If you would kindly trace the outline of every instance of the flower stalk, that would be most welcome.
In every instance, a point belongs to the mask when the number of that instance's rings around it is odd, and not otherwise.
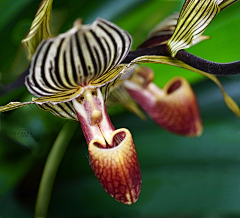
[[[59,166],[64,155],[67,147],[77,127],[76,123],[70,122],[66,122],[61,130],[52,147],[45,164],[42,176],[39,187],[36,204],[35,209],[35,218],[42,218],[46,217],[51,195],[54,182]]]

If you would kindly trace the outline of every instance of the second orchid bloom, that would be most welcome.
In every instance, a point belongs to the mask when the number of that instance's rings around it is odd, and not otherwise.
[[[198,14],[197,18],[201,20],[203,14],[207,13],[204,8],[212,8],[212,16],[206,17],[207,21],[200,31],[196,33],[200,24],[196,25],[190,32],[189,37],[182,41],[180,40],[182,32],[182,22],[188,23],[188,17],[185,13],[189,0],[185,4],[178,20],[178,13],[166,20],[152,32],[146,42],[141,45],[141,49],[153,47],[157,45],[166,45],[171,56],[144,55],[133,59],[129,62],[124,62],[131,49],[132,39],[128,33],[109,21],[99,18],[90,25],[82,25],[80,20],[77,20],[69,31],[51,38],[50,27],[50,17],[52,0],[44,0],[41,5],[32,24],[31,30],[23,42],[27,49],[31,61],[28,75],[25,80],[25,84],[30,93],[37,97],[28,102],[12,102],[0,108],[0,112],[8,111],[31,104],[35,104],[42,110],[49,111],[56,116],[63,118],[79,121],[87,143],[91,167],[99,181],[108,194],[124,204],[131,204],[137,201],[140,193],[142,180],[139,163],[133,139],[130,132],[123,128],[116,130],[110,120],[105,105],[108,95],[110,103],[113,97],[117,96],[115,100],[122,102],[123,106],[137,113],[141,117],[145,116],[136,106],[134,99],[157,124],[174,133],[189,136],[199,136],[202,132],[202,125],[196,98],[188,82],[183,77],[176,77],[169,81],[162,90],[153,83],[154,74],[151,69],[144,67],[136,67],[137,63],[153,63],[168,64],[184,68],[205,75],[204,72],[194,69],[173,57],[177,52],[207,38],[201,35],[208,24],[220,10],[217,5],[219,1],[207,1],[205,5],[200,1],[190,1],[201,5],[201,10],[192,9],[191,16]],[[213,76],[208,76],[221,88],[226,102],[231,110],[239,115],[239,109],[234,102],[224,91],[218,80]]]

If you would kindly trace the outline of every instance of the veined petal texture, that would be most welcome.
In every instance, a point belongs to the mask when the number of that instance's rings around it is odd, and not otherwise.
[[[78,121],[77,114],[76,116],[75,110],[71,101],[70,102],[55,104],[57,105],[51,104],[53,103],[36,104],[39,108],[45,111],[49,111],[54,115],[58,117],[63,118],[70,119]]]
[[[171,54],[173,58],[179,50],[187,48],[191,46],[193,41],[203,33],[206,28],[217,14],[219,13],[220,9],[218,5],[222,0],[186,0],[181,11],[176,28],[172,36],[168,41],[168,45]]]
[[[111,75],[107,76],[105,75],[109,72],[116,73],[111,70],[122,61],[128,53],[130,49],[132,40],[129,34],[112,23],[99,17],[97,20],[90,25],[82,25],[78,22],[75,23],[72,29],[54,38],[44,40],[39,46],[32,59],[29,71],[29,75],[26,79],[25,83],[29,91],[36,96],[49,96],[67,90],[81,86],[83,87],[94,82],[94,86],[99,86],[104,85],[114,79]],[[116,78],[121,71],[119,70],[117,75],[115,76]],[[97,85],[94,81],[99,81]]]
[[[98,146],[107,142],[99,139],[94,139],[90,142],[88,147],[90,162],[92,168],[96,176],[106,192],[118,201],[125,204],[132,204],[136,202],[140,194],[141,188],[142,178],[138,159],[134,143],[130,132],[126,129],[122,128],[115,131],[109,136],[109,141],[116,146],[109,148],[103,148]]]
[[[22,40],[22,44],[27,48],[29,58],[30,60],[32,56],[35,52],[38,46],[41,42],[43,39],[50,38],[51,36],[50,25],[50,21],[52,4],[53,0],[43,0],[35,16],[35,18],[32,23],[30,30],[27,36]]]

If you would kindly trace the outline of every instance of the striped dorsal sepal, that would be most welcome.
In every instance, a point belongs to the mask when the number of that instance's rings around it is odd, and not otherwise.
[[[29,75],[26,79],[25,83],[28,89],[33,95],[39,96],[47,96],[56,94],[58,92],[74,89],[80,86],[83,87],[92,84],[93,86],[100,87],[112,81],[117,77],[123,67],[124,66],[118,66],[118,68],[114,69],[125,57],[129,52],[131,45],[131,38],[129,34],[115,25],[108,21],[100,18],[98,18],[95,22],[90,25],[83,25],[79,22],[75,22],[73,28],[66,32],[54,38],[44,40],[39,46],[32,59],[29,71]]]
[[[32,23],[31,27],[27,36],[22,40],[22,44],[26,47],[28,54],[28,58],[31,59],[37,48],[43,39],[46,39],[51,37],[50,24],[51,12],[52,4],[53,0],[43,0],[35,16],[35,18]]]
[[[107,72],[100,77],[90,83],[89,85],[91,88],[95,88],[102,87],[104,83],[104,86],[109,84],[110,83],[115,83],[114,81],[120,77],[124,72],[126,65],[122,64],[119,65],[115,67],[111,70]]]
[[[176,28],[172,36],[168,41],[167,44],[169,48],[169,52],[173,58],[179,50],[189,48],[192,44],[195,39],[199,37],[217,14],[219,13],[220,9],[218,5],[222,0],[186,0],[181,11]]]

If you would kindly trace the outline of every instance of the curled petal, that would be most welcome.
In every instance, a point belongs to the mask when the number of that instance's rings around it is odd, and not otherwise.
[[[155,84],[151,83],[144,89],[141,90],[139,87],[135,86],[129,82],[124,83],[126,88],[130,94],[148,114],[155,122],[164,128],[172,132],[183,135],[190,136],[199,136],[202,132],[202,125],[197,102],[196,98],[189,84],[184,78],[180,77],[175,77],[166,84],[162,91]]]
[[[11,102],[8,104],[4,106],[0,106],[0,112],[3,112],[12,110],[31,104],[35,104],[41,109],[47,111],[49,111],[56,116],[69,119],[78,120],[74,109],[71,100],[75,98],[80,95],[83,91],[81,87],[77,88],[79,89],[75,89],[63,92],[58,93],[55,95],[44,97],[37,98],[33,98],[32,101],[26,102],[20,103],[22,102]],[[62,103],[62,102],[66,102],[67,103]]]
[[[219,5],[221,11],[222,10],[237,2],[238,1],[240,0],[224,0],[222,1],[221,2]]]
[[[219,13],[220,9],[218,5],[222,0],[207,0],[203,1],[199,0],[186,0],[181,11],[176,28],[172,36],[168,41],[167,44],[172,57],[174,57],[179,50],[189,48],[192,44],[192,42],[202,34],[206,28],[217,14]]]
[[[0,112],[4,112],[16,109],[30,104],[33,104],[33,102],[22,102],[24,103],[18,102],[12,102],[8,103],[8,104],[4,106],[0,106]]]
[[[88,147],[91,166],[96,176],[103,187],[107,193],[113,197],[118,201],[125,204],[131,204],[137,201],[140,194],[141,188],[141,181],[142,183],[140,168],[134,143],[132,137],[130,133],[127,129],[119,129],[111,133],[108,141],[110,141],[114,147],[110,148],[102,148],[102,144],[106,144],[106,142],[100,139],[95,139],[90,142]]]
[[[137,48],[149,48],[164,44],[167,44],[167,40],[171,38],[174,32],[177,25],[178,17],[179,19],[179,14],[178,12],[174,12],[174,13],[166,18],[162,21],[156,26],[151,30],[146,41],[145,41]],[[192,46],[211,37],[207,36],[199,35],[198,37],[194,37],[192,41],[191,46]]]
[[[41,42],[44,39],[49,38],[51,37],[50,26],[50,21],[52,4],[53,0],[43,0],[35,16],[35,17],[34,21],[33,21],[29,32],[27,36],[22,41],[22,42],[25,46],[27,49],[29,58],[30,60],[32,56],[35,52],[38,46]]]

